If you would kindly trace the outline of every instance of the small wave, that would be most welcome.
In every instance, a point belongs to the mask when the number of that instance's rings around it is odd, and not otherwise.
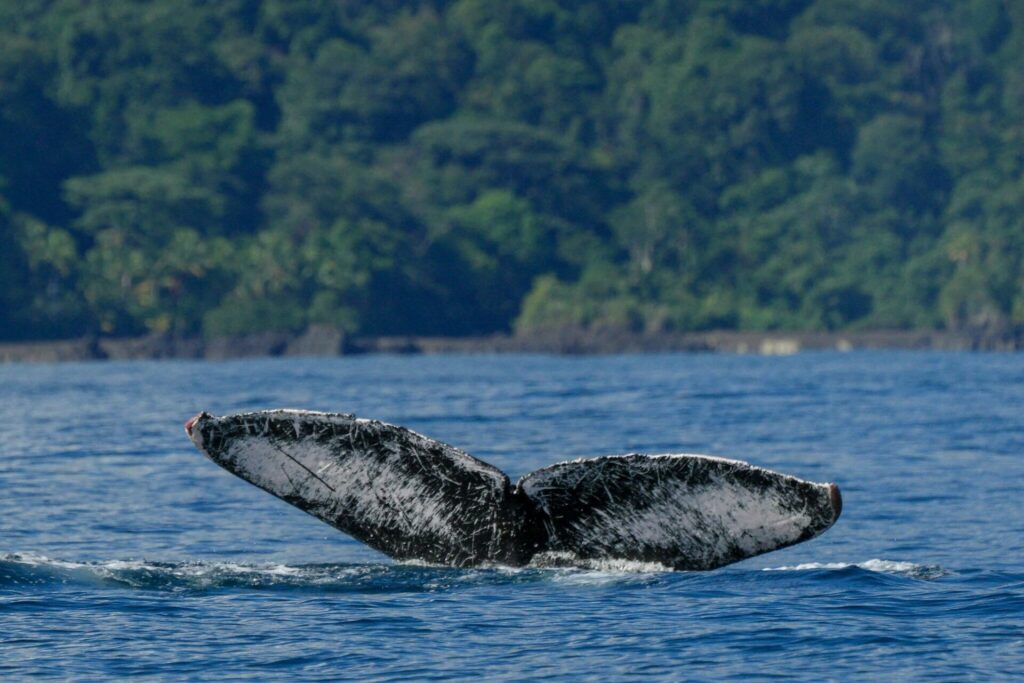
[[[90,562],[65,561],[31,553],[0,554],[0,587],[63,584],[96,585],[161,590],[201,590],[215,588],[291,588],[314,587],[341,589],[371,588],[395,569],[389,565],[315,565],[293,566],[275,563],[249,565],[230,562],[191,562],[175,563],[138,560],[117,560]]]
[[[642,580],[651,575],[640,572],[665,571],[663,566],[621,561],[596,561],[557,567],[518,567],[496,566],[459,569],[415,561],[358,565],[346,564],[314,564],[294,566],[276,563],[250,564],[222,561],[161,562],[142,560],[118,560],[83,562],[61,560],[34,553],[0,553],[0,587],[67,586],[122,588],[163,591],[200,591],[232,589],[265,590],[312,590],[320,592],[431,592],[485,585],[545,581],[583,585],[593,585]]]
[[[555,569],[553,570],[543,570],[551,573],[550,580],[557,584],[585,587],[624,586],[648,585],[659,582],[657,575],[650,572],[641,572],[633,569],[625,570],[613,569],[607,570],[585,569]]]
[[[253,590],[313,590],[319,592],[429,592],[492,584],[547,582],[585,586],[607,585],[650,581],[655,573],[667,571],[666,567],[656,563],[604,560],[585,561],[566,557],[548,557],[526,567],[495,566],[461,569],[443,567],[415,561],[358,565],[348,564],[314,564],[293,566],[279,563],[251,564],[223,561],[163,562],[144,560],[70,561],[33,553],[0,553],[0,588],[68,586],[166,591]]]
[[[823,570],[844,570],[855,568],[867,571],[905,576],[918,579],[931,580],[952,574],[952,572],[938,565],[926,565],[903,561],[898,561],[879,559],[872,559],[857,563],[839,562],[822,563],[816,562],[785,566],[764,568],[763,571],[800,571]]]
[[[83,562],[61,560],[34,553],[0,553],[0,588],[69,585],[166,591],[199,591],[229,589],[271,590],[312,590],[324,592],[373,592],[436,591],[476,585],[547,581],[568,585],[593,586],[657,582],[669,569],[661,564],[620,560],[588,560],[547,553],[526,567],[494,567],[459,569],[433,566],[421,563],[331,564],[288,565],[279,563],[250,564],[222,561],[161,562],[142,560],[118,560]],[[940,566],[888,560],[873,559],[858,563],[812,563],[766,568],[762,571],[839,571],[853,569],[930,580],[953,574]]]

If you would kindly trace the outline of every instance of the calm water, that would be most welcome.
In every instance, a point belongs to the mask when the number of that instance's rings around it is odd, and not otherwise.
[[[0,677],[224,679],[275,677],[378,679],[414,678],[598,679],[901,678],[948,680],[1011,678],[1024,670],[1024,355],[853,353],[772,358],[706,355],[671,355],[571,358],[532,356],[382,357],[205,363],[157,362],[0,367]],[[734,457],[817,481],[838,481],[846,507],[838,525],[814,541],[710,573],[643,573],[524,569],[454,570],[396,564],[214,466],[191,447],[181,424],[201,408],[218,413],[273,407],[343,410],[404,425],[459,446],[517,476],[561,459],[621,452],[701,452]]]

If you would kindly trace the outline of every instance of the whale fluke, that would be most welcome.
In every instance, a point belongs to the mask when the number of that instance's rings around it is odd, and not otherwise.
[[[514,487],[504,473],[460,450],[404,428],[347,414],[289,410],[272,410],[217,417],[202,412],[186,423],[186,432],[197,447],[220,466],[393,558],[457,566],[496,564],[519,566],[551,556],[565,561],[619,560],[658,563],[672,569],[711,569],[813,538],[828,529],[840,515],[841,500],[835,484],[816,484],[737,461],[698,455],[622,455],[559,463],[524,476]]]

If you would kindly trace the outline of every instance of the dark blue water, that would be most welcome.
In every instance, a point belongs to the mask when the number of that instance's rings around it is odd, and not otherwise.
[[[1024,672],[1024,356],[915,353],[807,354],[782,358],[694,355],[557,358],[537,356],[383,357],[207,363],[169,362],[0,367],[0,677],[220,679],[279,677],[373,679],[489,678],[504,679],[756,679],[772,678],[989,680]],[[343,410],[404,425],[459,446],[516,476],[559,460],[619,452],[701,452],[735,457],[812,480],[840,482],[846,504],[835,528],[814,541],[706,574],[526,569],[455,570],[396,564],[216,467],[191,448],[181,424],[201,408],[217,413],[272,407]]]

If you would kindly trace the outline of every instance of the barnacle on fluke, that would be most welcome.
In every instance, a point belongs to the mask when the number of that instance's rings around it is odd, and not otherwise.
[[[810,482],[734,460],[691,454],[610,456],[559,463],[528,474],[513,485],[504,473],[460,450],[404,428],[347,414],[289,410],[272,410],[217,417],[202,412],[186,423],[186,431],[198,449],[223,468],[394,558],[458,566],[489,564],[523,565],[531,563],[585,564],[599,560],[618,560],[656,563],[672,569],[704,571],[810,539],[827,530],[839,516],[842,504],[837,485]]]

